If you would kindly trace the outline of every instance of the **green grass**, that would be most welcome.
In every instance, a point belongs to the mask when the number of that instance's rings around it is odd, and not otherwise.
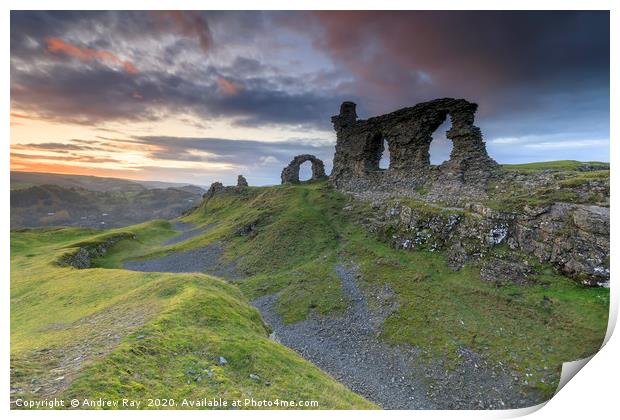
[[[543,285],[529,286],[507,286],[499,288],[490,283],[481,281],[476,267],[468,266],[456,272],[449,269],[444,257],[436,252],[403,252],[372,241],[360,235],[348,251],[351,257],[355,256],[361,264],[366,290],[373,290],[385,283],[397,294],[399,307],[386,321],[382,335],[385,340],[395,343],[407,343],[424,349],[428,357],[445,356],[449,366],[458,360],[458,349],[462,347],[477,351],[492,361],[506,363],[528,380],[528,385],[541,390],[549,397],[555,391],[557,378],[554,374],[563,362],[583,358],[596,352],[602,343],[606,328],[609,298],[609,290],[585,288],[547,269],[540,279]],[[391,264],[379,263],[386,260],[396,262]]]
[[[492,181],[488,188],[489,197],[483,203],[492,208],[503,211],[521,211],[526,205],[533,206],[543,206],[559,202],[579,204],[592,204],[602,206],[609,206],[609,164],[602,162],[552,161],[513,165],[502,165],[503,170],[517,176],[521,180],[514,180],[510,177]],[[589,171],[581,171],[577,169],[584,166],[590,167]],[[522,181],[527,178],[529,182]]]
[[[593,162],[584,162],[573,160],[559,160],[555,161],[536,162],[524,164],[505,164],[501,165],[502,169],[509,171],[532,172],[538,172],[544,170],[571,171],[575,171],[578,168],[586,165],[594,167],[608,168],[610,163],[591,161]]]
[[[361,266],[363,287],[372,303],[376,291],[387,285],[396,293],[399,307],[385,323],[382,338],[394,344],[405,343],[420,347],[433,357],[443,357],[450,363],[456,362],[458,347],[467,347],[482,354],[491,361],[507,364],[527,381],[529,385],[551,396],[557,384],[557,373],[562,363],[590,355],[598,350],[606,331],[609,290],[585,288],[541,265],[541,285],[497,287],[481,280],[477,267],[468,266],[457,272],[450,270],[444,257],[438,252],[407,252],[391,248],[361,227],[361,223],[373,213],[365,204],[356,204],[346,212],[342,209],[350,203],[346,197],[332,190],[324,183],[288,187],[258,188],[244,196],[224,195],[204,204],[192,218],[194,222],[219,220],[224,228],[215,236],[228,242],[228,256],[248,265],[249,277],[237,284],[250,299],[278,292],[277,310],[286,322],[300,321],[313,312],[325,315],[339,314],[348,303],[342,294],[340,280],[334,275],[334,263],[351,260]],[[416,211],[429,216],[464,213],[410,200],[404,200]],[[259,219],[254,236],[234,236],[235,227]]]
[[[464,347],[476,351],[492,362],[502,362],[531,387],[550,396],[554,391],[561,363],[596,353],[606,332],[609,290],[583,287],[542,265],[539,285],[497,287],[480,279],[477,267],[470,265],[457,272],[450,270],[440,252],[396,250],[362,227],[376,210],[332,190],[325,182],[289,186],[257,187],[216,195],[182,220],[199,225],[216,222],[216,226],[199,236],[173,246],[160,246],[161,241],[175,235],[167,222],[158,221],[105,233],[74,229],[15,231],[12,237],[12,361],[26,381],[37,368],[44,372],[52,364],[34,349],[71,349],[121,330],[119,341],[81,367],[63,394],[139,398],[151,395],[178,399],[217,394],[232,398],[242,395],[320,400],[321,408],[370,407],[367,402],[356,396],[285,348],[270,341],[257,313],[246,301],[278,292],[276,308],[286,323],[299,321],[314,313],[329,316],[340,314],[348,304],[334,270],[335,263],[352,261],[361,267],[360,284],[372,306],[381,304],[376,292],[388,285],[399,305],[385,323],[380,338],[392,344],[410,344],[418,347],[430,358],[444,359],[448,369],[458,361],[458,349]],[[147,258],[206,245],[218,240],[225,246],[224,259],[235,262],[247,278],[230,284],[202,275],[128,272],[119,268],[124,260]],[[85,270],[58,267],[53,261],[79,243],[92,243],[119,232],[132,232],[137,238],[121,241],[95,263],[101,268]],[[408,200],[414,211],[434,216],[457,212]],[[220,354],[230,361],[224,368],[214,362]],[[264,379],[258,382],[249,379],[250,372]],[[594,179],[599,175],[593,172],[580,175]],[[130,324],[124,319],[140,320]]]
[[[124,240],[100,263],[112,265],[135,242],[139,249],[148,250],[155,241],[173,235],[167,222],[157,221],[109,232],[75,229],[41,229],[14,231],[11,238],[11,353],[12,387],[19,390],[12,398],[125,398],[140,400],[144,408],[148,398],[196,399],[201,398],[246,399],[317,400],[320,408],[373,408],[372,404],[353,393],[293,352],[269,339],[269,332],[256,311],[237,287],[206,275],[194,274],[144,273],[109,268],[79,269],[58,266],[58,259],[77,246],[97,243],[105,237],[131,232],[138,240]],[[221,367],[216,360],[222,355],[229,363]],[[251,380],[250,374],[260,375],[260,381]]]

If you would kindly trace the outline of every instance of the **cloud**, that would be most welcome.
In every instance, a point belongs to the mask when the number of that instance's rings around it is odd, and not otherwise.
[[[222,119],[233,125],[248,127],[276,125],[330,129],[329,119],[344,98],[333,88],[339,78],[320,78],[325,72],[300,71],[304,66],[291,73],[287,62],[278,56],[283,41],[266,23],[268,19],[266,13],[216,12],[126,12],[11,12],[11,106],[16,112],[32,114],[34,118],[89,125],[119,121],[154,121],[167,117],[192,115],[203,121]],[[207,18],[214,21],[222,44],[218,46],[212,41],[215,37]],[[256,51],[274,54],[274,61],[254,58]],[[139,56],[139,66],[134,65]],[[123,51],[122,58],[116,51]],[[192,48],[194,42],[199,51]],[[64,57],[74,60],[59,60]]]
[[[205,73],[202,80],[185,79],[165,72],[146,72],[136,75],[115,71],[103,66],[87,68],[68,68],[58,65],[54,65],[44,71],[13,72],[11,91],[12,108],[54,121],[84,124],[95,124],[105,121],[153,121],[181,113],[190,114],[203,119],[227,119],[240,126],[261,126],[277,124],[330,128],[329,118],[338,108],[341,99],[320,91],[308,91],[293,93],[271,87],[276,77],[271,79],[257,78],[248,81],[242,88],[238,82],[223,81],[216,71],[212,70]]]
[[[227,80],[221,77],[220,77],[216,79],[217,84],[221,92],[226,95],[234,95],[238,93],[242,88],[243,87],[239,84],[234,83]]]
[[[64,152],[69,151],[78,151],[89,150],[87,151],[103,150],[100,148],[91,146],[76,144],[69,143],[51,142],[45,143],[35,143],[19,144],[11,145],[11,149],[16,150],[44,150]]]
[[[236,142],[209,138],[210,130],[233,125],[237,137],[248,127],[331,131],[330,116],[336,113],[342,100],[356,101],[361,119],[438,97],[463,97],[480,104],[476,123],[482,130],[492,154],[499,162],[554,157],[608,159],[608,146],[597,143],[585,148],[577,143],[583,139],[605,139],[609,137],[609,13],[605,11],[465,12],[438,11],[248,12],[169,12],[111,11],[107,12],[11,11],[11,100],[13,125],[36,119],[38,123],[87,124],[98,131],[117,123],[131,131],[133,122],[152,122],[155,129],[170,118],[202,129],[206,137],[192,140],[180,137],[131,138],[123,146],[154,160],[179,167],[216,161],[254,169],[259,177],[276,181],[282,165],[296,153],[311,150],[328,160],[333,156],[333,145],[327,140],[294,139],[293,146]],[[120,144],[99,138],[102,143],[91,147],[120,148]],[[531,136],[540,136],[529,144],[555,144],[543,147],[522,147]],[[67,132],[68,138],[81,135]]]
[[[85,61],[97,60],[102,62],[121,66],[128,73],[133,74],[137,74],[138,70],[131,62],[122,60],[109,51],[99,50],[83,47],[79,47],[66,42],[58,38],[48,38],[44,40],[47,44],[47,51],[54,53],[63,53],[69,56]]]
[[[11,153],[11,160],[20,159],[31,161],[41,160],[62,161],[78,162],[91,163],[122,163],[122,161],[116,159],[110,158],[92,156],[88,156],[52,155],[27,154],[19,153]]]
[[[262,165],[279,165],[283,162],[288,162],[296,155],[304,153],[313,153],[326,160],[331,160],[334,152],[333,144],[318,143],[313,144],[302,140],[296,140],[272,142],[252,140],[235,140],[215,138],[176,137],[144,136],[123,141],[148,146],[152,151],[148,153],[149,158],[156,160],[196,161],[215,162],[226,162],[238,166],[255,166],[257,162],[257,156],[262,156],[258,160]]]
[[[262,156],[258,158],[261,165],[280,164],[281,162],[276,157],[272,156]]]
[[[155,17],[157,27],[163,30],[168,30],[184,36],[196,39],[201,49],[206,52],[211,49],[213,42],[211,30],[205,17],[200,12],[194,11],[151,11],[151,15]]]
[[[252,140],[235,140],[215,138],[145,136],[145,137],[115,138],[100,137],[96,140],[76,140],[70,143],[49,143],[12,145],[11,161],[12,166],[27,170],[40,166],[39,161],[46,161],[48,165],[59,165],[70,162],[95,168],[102,164],[104,169],[109,169],[108,163],[118,163],[118,170],[131,170],[140,174],[149,174],[157,168],[161,170],[159,178],[173,170],[177,171],[173,178],[205,185],[217,180],[232,183],[241,172],[256,185],[276,184],[280,182],[279,176],[282,169],[296,155],[310,153],[324,160],[329,172],[334,152],[334,145],[322,139],[292,139],[288,141],[271,142]],[[44,150],[49,154],[40,154]],[[109,152],[106,156],[101,151]],[[71,171],[65,167],[63,171]]]

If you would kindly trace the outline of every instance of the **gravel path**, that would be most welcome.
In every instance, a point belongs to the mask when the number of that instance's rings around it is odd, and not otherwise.
[[[174,237],[169,239],[162,243],[164,246],[176,244],[197,236],[210,230],[217,225],[216,223],[208,224],[204,226],[198,228],[194,228],[194,225],[190,223],[180,222],[175,222],[174,229],[180,232],[180,235]]]
[[[432,409],[436,406],[427,399],[424,385],[421,381],[419,359],[415,351],[388,346],[377,339],[378,329],[387,314],[375,313],[369,310],[366,299],[357,286],[355,279],[358,270],[337,265],[335,269],[341,279],[344,293],[350,300],[350,306],[345,314],[340,318],[310,317],[306,320],[285,326],[273,307],[278,295],[264,296],[252,302],[261,312],[266,321],[272,326],[276,340],[300,353],[305,358],[311,361],[356,392],[388,409]]]
[[[446,368],[440,359],[430,360],[422,357],[419,350],[410,346],[391,346],[378,339],[384,321],[396,308],[395,304],[386,304],[377,310],[370,310],[366,298],[357,285],[358,268],[354,265],[337,264],[334,269],[341,280],[343,292],[350,302],[347,312],[337,318],[312,315],[305,320],[294,324],[284,324],[275,309],[277,294],[260,297],[252,302],[272,328],[274,339],[296,351],[303,357],[315,364],[352,390],[387,409],[494,409],[527,407],[541,402],[538,395],[519,393],[520,387],[505,366],[490,366],[482,357],[467,349],[459,349],[459,366]],[[219,242],[204,247],[143,261],[132,261],[122,264],[126,269],[150,272],[202,272],[226,278],[240,279],[234,263],[223,264],[221,260],[223,250]],[[199,234],[194,232],[208,230],[212,225],[194,229],[191,224],[177,222],[175,228],[183,233],[172,239],[177,243]],[[393,292],[386,286],[378,294],[388,298],[384,302],[393,301]]]
[[[153,272],[170,272],[174,273],[195,272],[200,272],[227,278],[239,278],[239,274],[236,271],[236,263],[223,263],[221,260],[223,250],[220,243],[216,242],[203,247],[185,251],[173,253],[165,256],[153,259],[140,261],[130,261],[123,263],[123,268],[134,271]]]
[[[509,372],[490,367],[479,355],[466,349],[460,350],[460,364],[454,369],[448,369],[438,360],[431,361],[422,358],[420,351],[410,346],[391,346],[379,340],[377,336],[384,321],[395,308],[387,307],[377,311],[369,310],[366,298],[356,284],[357,269],[354,265],[349,269],[339,264],[334,267],[342,282],[343,292],[350,300],[350,305],[346,313],[338,318],[317,317],[313,315],[298,323],[285,325],[275,310],[276,295],[262,296],[251,303],[261,311],[265,321],[271,325],[275,340],[293,349],[354,391],[376,403],[385,409],[496,409],[526,407],[539,403],[538,395],[523,396]]]

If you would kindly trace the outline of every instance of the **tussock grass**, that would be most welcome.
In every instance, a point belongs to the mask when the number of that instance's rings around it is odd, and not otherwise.
[[[11,387],[18,390],[11,398],[102,398],[107,399],[128,398],[143,401],[142,409],[148,398],[196,399],[200,398],[317,400],[320,408],[371,408],[375,406],[353,393],[295,353],[269,339],[269,333],[260,316],[237,287],[206,275],[194,274],[144,273],[110,268],[76,269],[55,264],[59,257],[77,247],[99,242],[107,236],[127,232],[138,239],[119,242],[109,254],[99,260],[101,266],[114,266],[137,250],[148,251],[160,240],[174,235],[168,222],[157,221],[105,233],[79,229],[38,229],[12,232],[11,283]],[[220,356],[226,358],[228,364],[220,366],[217,361]],[[260,375],[260,381],[252,380],[249,374]]]
[[[393,291],[397,304],[382,328],[381,339],[394,344],[408,343],[423,350],[428,357],[446,359],[448,367],[458,362],[458,349],[465,346],[491,361],[504,363],[529,386],[552,395],[561,363],[596,353],[606,332],[609,290],[585,288],[541,265],[538,285],[497,287],[480,279],[477,267],[470,265],[457,272],[449,270],[444,257],[438,252],[406,251],[391,248],[361,226],[374,213],[366,204],[353,202],[321,181],[292,186],[250,187],[239,193],[218,194],[182,219],[200,226],[216,222],[215,227],[194,238],[167,247],[159,244],[175,234],[167,222],[157,221],[105,233],[76,229],[43,229],[12,232],[11,347],[16,384],[33,393],[26,381],[60,363],[57,351],[91,355],[71,375],[69,386],[55,391],[67,396],[83,395],[138,398],[149,396],[185,398],[216,394],[235,399],[240,395],[319,400],[322,408],[368,407],[372,406],[290,351],[267,339],[268,331],[247,301],[264,295],[278,293],[276,308],[286,323],[299,321],[314,313],[328,316],[340,314],[349,305],[333,266],[340,261],[360,266],[360,285],[372,306],[383,305],[376,292],[386,287]],[[124,260],[148,258],[207,245],[218,240],[224,245],[224,259],[234,261],[247,278],[228,284],[205,275],[131,272],[118,269]],[[136,240],[121,241],[95,263],[101,268],[82,270],[56,266],[53,262],[77,244],[100,240],[101,236],[123,231],[135,234]],[[230,363],[220,367],[215,361],[221,355]],[[442,211],[433,206],[417,209],[430,212]],[[249,373],[261,376],[260,382],[249,379]],[[117,330],[118,339],[106,339]],[[79,343],[93,343],[84,350]],[[51,355],[39,350],[51,348]]]

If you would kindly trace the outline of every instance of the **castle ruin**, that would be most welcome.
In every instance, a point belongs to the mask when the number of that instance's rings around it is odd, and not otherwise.
[[[300,166],[307,161],[311,162],[312,172],[311,181],[320,180],[326,178],[324,163],[313,155],[307,154],[295,156],[293,159],[283,170],[281,174],[281,178],[282,184],[291,183],[298,183],[300,182],[299,178]]]
[[[336,151],[330,181],[337,189],[359,195],[383,196],[388,195],[414,196],[423,190],[432,199],[448,199],[456,195],[461,197],[484,196],[488,180],[498,165],[487,153],[480,129],[473,124],[477,105],[462,99],[443,98],[430,101],[365,120],[357,120],[356,104],[352,102],[342,102],[339,114],[331,118],[337,135]],[[429,151],[433,132],[450,116],[453,127],[445,134],[452,141],[453,147],[449,160],[439,165],[431,165]],[[379,169],[379,162],[384,151],[384,139],[388,145],[390,156],[389,169]]]

